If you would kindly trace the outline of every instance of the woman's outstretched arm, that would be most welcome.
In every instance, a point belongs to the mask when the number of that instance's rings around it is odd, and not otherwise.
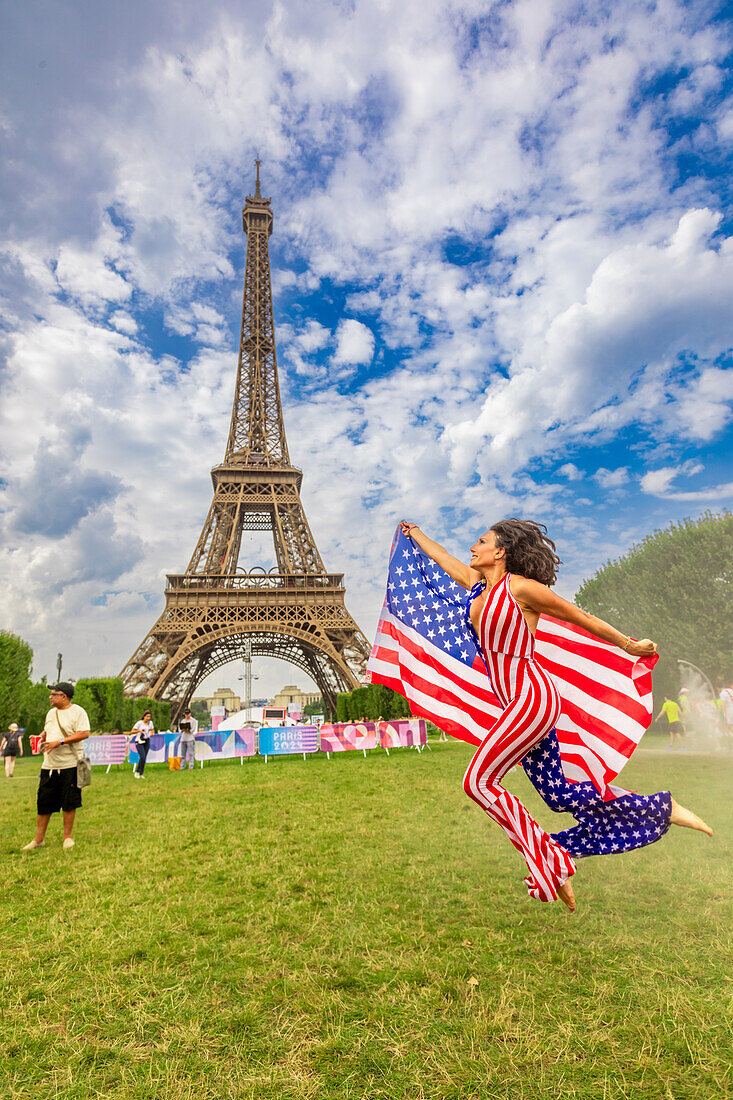
[[[547,614],[566,622],[583,627],[598,638],[616,645],[632,656],[648,656],[657,652],[657,645],[649,639],[635,640],[619,631],[601,619],[584,611],[556,594],[547,586],[529,579],[516,576],[512,578],[512,593],[521,605],[540,614]]]
[[[450,576],[463,587],[470,590],[481,578],[481,574],[450,554],[440,545],[426,536],[417,525],[403,520],[400,525],[403,533],[408,537],[414,539],[418,546]]]

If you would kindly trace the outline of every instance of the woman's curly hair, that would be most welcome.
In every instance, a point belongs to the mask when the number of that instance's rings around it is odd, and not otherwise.
[[[490,529],[495,534],[497,546],[506,549],[506,568],[508,572],[551,586],[555,583],[559,566],[561,561],[555,552],[555,543],[548,537],[546,526],[532,521],[512,518],[493,524]]]

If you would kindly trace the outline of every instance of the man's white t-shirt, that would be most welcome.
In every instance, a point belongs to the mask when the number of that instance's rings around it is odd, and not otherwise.
[[[62,738],[81,732],[90,732],[90,723],[86,711],[79,705],[71,703],[67,708],[60,710],[54,706],[48,711],[44,726],[47,744],[54,742],[61,742]],[[77,742],[70,745],[62,745],[44,754],[42,770],[74,768],[83,754],[83,742]]]

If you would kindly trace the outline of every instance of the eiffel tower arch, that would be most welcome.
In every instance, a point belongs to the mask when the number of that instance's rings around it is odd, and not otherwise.
[[[334,711],[337,692],[351,690],[364,680],[370,645],[345,607],[343,573],[327,573],[308,523],[300,496],[303,472],[291,464],[284,428],[278,378],[270,275],[269,240],[274,225],[270,199],[262,198],[258,160],[255,193],[246,197],[242,223],[247,240],[243,304],[236,383],[229,434],[223,462],[212,470],[213,500],[186,572],[167,576],[164,611],[121,672],[126,694],[171,701],[174,721],[187,706],[199,682],[222,665],[243,657],[248,642],[253,656],[274,656],[298,666],[316,682],[328,707]],[[239,565],[242,537],[245,531],[271,532],[277,565],[271,572]]]

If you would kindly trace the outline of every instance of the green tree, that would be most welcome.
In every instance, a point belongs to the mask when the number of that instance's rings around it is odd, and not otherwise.
[[[93,732],[100,731],[102,724],[102,712],[97,698],[93,690],[85,680],[80,680],[74,686],[75,688],[73,702],[77,704],[85,710],[89,719],[90,729]]]
[[[41,732],[44,726],[46,714],[50,708],[49,697],[49,690],[45,675],[39,683],[28,683],[21,709],[20,716],[17,720],[19,724],[25,731],[26,739]]]
[[[132,698],[125,697],[122,701],[120,716],[120,721],[117,728],[122,732],[129,732],[137,721],[141,719],[146,710],[150,710],[155,730],[164,730],[170,728],[171,712],[170,703],[158,701],[148,697]]]
[[[336,722],[343,722],[347,721],[347,702],[349,693],[339,693],[337,696],[337,701],[335,719]]]
[[[355,689],[351,692],[338,694],[337,701],[336,721],[341,722],[354,721],[362,717],[368,720],[375,720],[381,717],[386,720],[394,718],[409,717],[410,712],[408,702],[402,695],[383,685],[369,684]]]
[[[19,637],[3,629],[0,633],[0,730],[7,730],[9,724],[15,720],[20,725],[19,718],[30,683],[30,672],[33,656],[32,648]]]
[[[576,601],[580,607],[602,618],[621,630],[652,639],[658,643],[660,656],[654,675],[656,697],[676,694],[679,688],[678,659],[688,660],[700,667],[718,688],[733,678],[733,649],[730,642],[731,623],[733,619],[733,514],[725,510],[722,514],[705,513],[696,520],[687,519],[649,535],[619,560],[607,563],[579,588]]]
[[[156,731],[170,728],[171,710],[170,703],[160,701],[147,697],[132,698],[132,721],[131,725],[141,719],[146,710],[150,710],[154,727]]]
[[[199,721],[200,725],[208,725],[210,722],[210,716],[207,704],[204,700],[201,699],[192,701],[191,706],[192,715]]]
[[[74,701],[83,706],[89,716],[91,729],[110,732],[116,729],[123,730],[123,684],[121,678],[109,678],[83,678],[76,682]]]
[[[121,720],[120,731],[123,732],[129,732],[134,724],[133,713],[133,699],[125,697],[123,700]]]

